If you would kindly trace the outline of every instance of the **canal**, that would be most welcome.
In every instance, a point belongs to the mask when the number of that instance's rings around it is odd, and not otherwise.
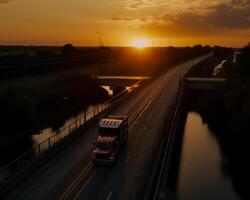
[[[232,183],[231,179],[224,174],[222,167],[223,159],[217,139],[215,137],[213,132],[209,129],[208,124],[204,123],[201,116],[197,113],[193,112],[189,112],[187,115],[184,127],[184,131],[183,144],[180,159],[179,173],[177,181],[176,195],[177,199],[204,199],[202,200],[220,199],[235,200],[240,199],[234,189]]]
[[[240,191],[239,188],[246,183],[239,178],[238,171],[236,171],[231,167],[237,165],[230,157],[225,150],[225,146],[228,146],[228,140],[222,137],[227,135],[227,131],[223,117],[224,113],[218,108],[221,107],[220,98],[223,98],[220,91],[214,92],[197,90],[199,91],[185,91],[185,92],[181,114],[181,119],[177,133],[178,136],[175,142],[173,155],[170,167],[168,185],[168,195],[170,199],[185,200],[195,199],[209,200],[213,199],[240,200],[244,194],[245,191]],[[218,106],[214,106],[217,102]]]

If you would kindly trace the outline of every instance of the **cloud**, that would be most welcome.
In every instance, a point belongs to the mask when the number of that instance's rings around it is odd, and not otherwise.
[[[0,0],[0,5],[3,4],[7,4],[12,3],[16,0]]]
[[[116,16],[111,19],[114,21],[130,21],[135,20],[137,19],[132,17],[126,16]]]
[[[250,2],[250,0],[231,0],[231,2],[230,2],[233,6],[241,8],[247,6],[249,6]]]
[[[174,32],[179,35],[204,35],[232,34],[238,30],[250,30],[250,0],[195,0],[192,1],[188,0],[170,0],[166,1],[158,0],[127,0],[127,4],[130,9],[142,9],[148,7],[154,8],[154,6],[159,6],[165,10],[163,14],[153,14],[155,10],[152,8],[152,14],[140,14],[140,16],[133,11],[134,16],[130,15],[124,16],[113,17],[113,20],[125,23],[140,25],[140,27],[135,27],[151,32],[169,34],[169,32]],[[150,13],[147,8],[147,13]]]
[[[237,1],[233,0],[230,4],[223,4],[216,7],[216,12],[211,15],[207,16],[206,20],[208,24],[209,23],[212,24],[217,27],[234,28],[242,29],[246,29],[250,28],[250,23],[248,19],[249,19],[250,15],[250,5],[245,3],[250,3],[249,1]]]
[[[0,4],[6,4],[12,2],[9,0],[0,0]]]
[[[164,0],[128,0],[127,3],[127,7],[131,9],[136,9],[148,7],[158,6],[166,4],[166,1]]]
[[[113,21],[130,22],[140,21],[142,23],[154,23],[170,25],[171,24],[176,20],[176,17],[166,14],[162,15],[153,15],[137,17],[121,16],[117,16],[112,18]]]
[[[170,10],[178,9],[178,13],[180,11],[182,12],[188,9],[192,9],[193,11],[201,9],[204,10],[208,8],[209,7],[217,5],[223,2],[228,2],[228,0],[208,0],[210,1],[204,0],[191,0],[193,1],[187,0],[122,0],[120,1],[126,2],[128,10],[129,9],[139,9],[146,8],[159,7],[163,7],[163,5],[166,9],[172,11]]]

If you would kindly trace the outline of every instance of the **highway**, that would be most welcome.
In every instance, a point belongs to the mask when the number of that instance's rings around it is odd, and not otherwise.
[[[91,161],[91,152],[93,147],[93,143],[98,133],[97,124],[89,129],[78,139],[57,155],[31,177],[18,187],[4,199],[8,200],[16,199],[23,200],[61,199],[60,200],[68,199],[72,200],[76,199],[99,200],[135,199],[141,186],[143,178],[148,175],[148,172],[154,163],[159,145],[163,137],[166,137],[165,128],[166,121],[176,97],[180,76],[182,76],[196,63],[204,59],[204,56],[178,65],[173,68],[139,89],[124,99],[121,104],[112,111],[111,114],[124,115],[129,115],[129,135],[127,147],[122,153],[114,166],[94,166]]]

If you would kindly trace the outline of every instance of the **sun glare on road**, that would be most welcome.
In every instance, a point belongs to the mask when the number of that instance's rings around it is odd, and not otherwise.
[[[147,39],[141,38],[136,38],[138,39],[134,39],[132,42],[132,46],[138,48],[144,48],[149,46],[149,41]]]

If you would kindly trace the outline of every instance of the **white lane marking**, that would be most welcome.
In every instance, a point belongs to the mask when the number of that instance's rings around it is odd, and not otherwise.
[[[130,158],[130,156],[128,156],[125,162],[129,162],[128,161]]]
[[[106,199],[107,200],[109,200],[111,198],[112,194],[112,192],[110,192]]]

